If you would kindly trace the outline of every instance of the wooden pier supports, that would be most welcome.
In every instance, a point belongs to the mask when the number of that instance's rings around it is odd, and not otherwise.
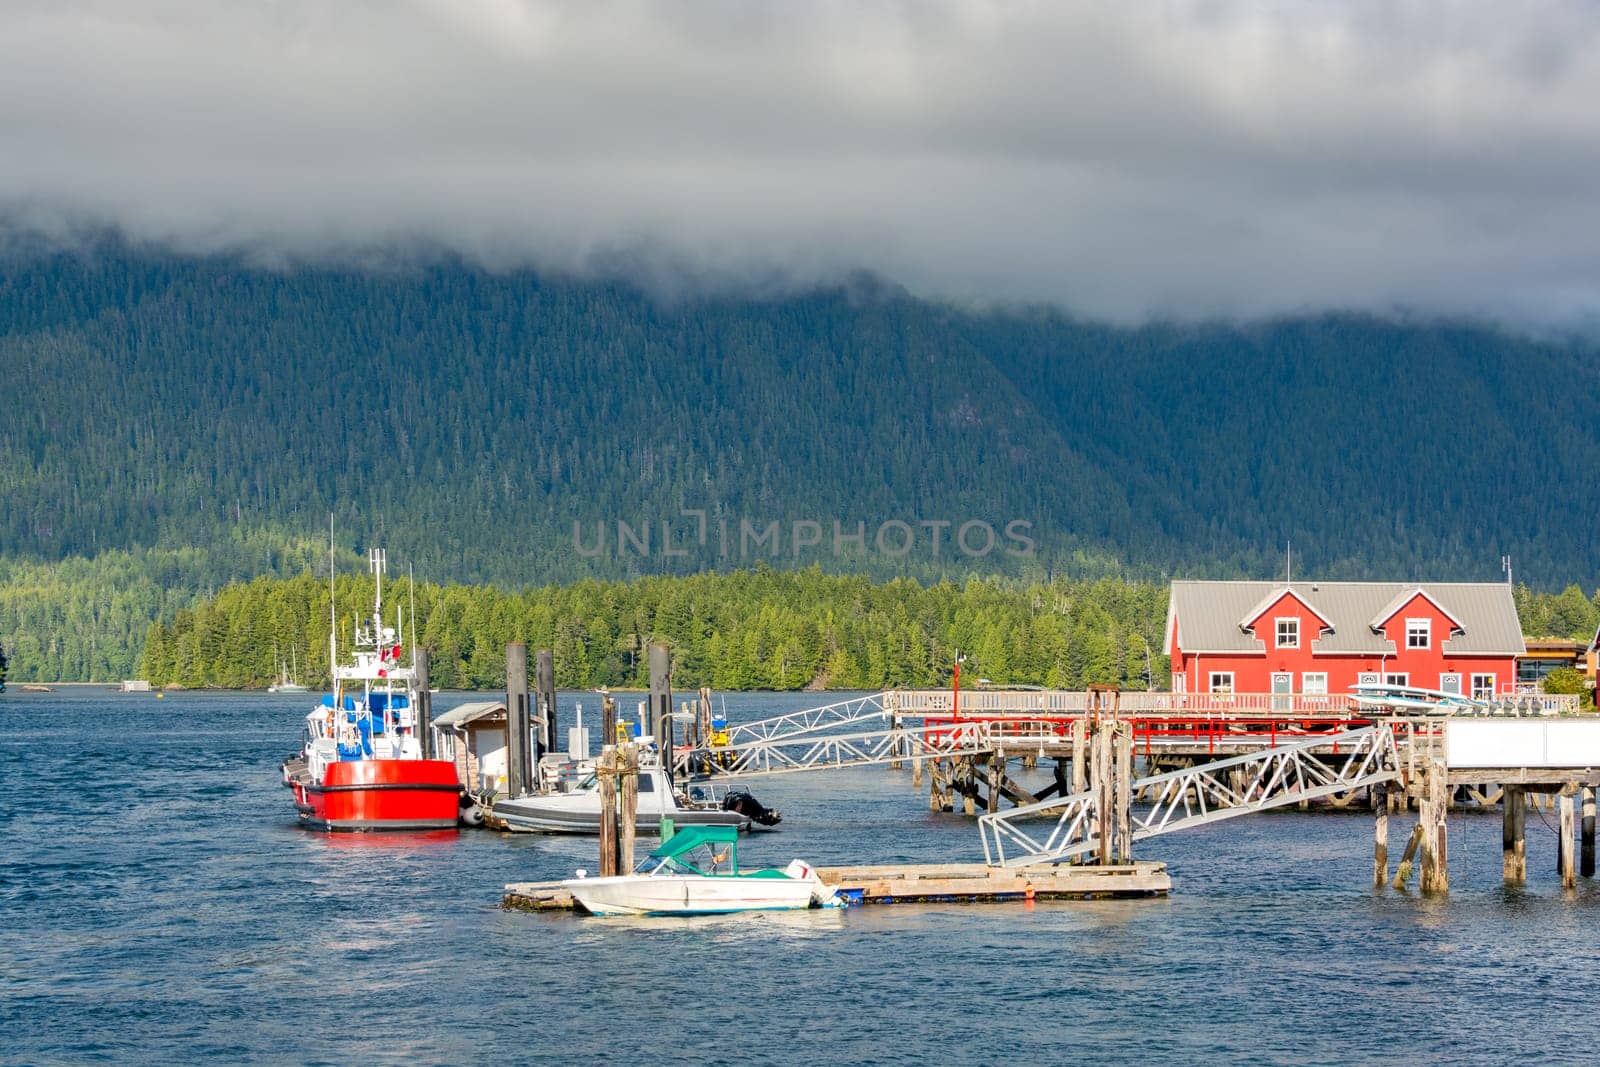
[[[507,793],[512,798],[524,796],[535,787],[534,774],[537,763],[536,757],[529,751],[530,737],[530,714],[528,692],[527,649],[525,642],[513,640],[506,645],[507,678],[506,682],[507,732]]]
[[[1576,790],[1575,786],[1569,785],[1562,789],[1558,796],[1559,819],[1557,863],[1563,887],[1571,889],[1576,887],[1574,803],[1573,797]]]
[[[1525,835],[1525,792],[1520,788],[1508,785],[1503,788],[1503,831],[1502,835],[1503,877],[1506,883],[1516,885],[1525,883],[1527,873]]]
[[[1584,877],[1593,877],[1596,869],[1596,793],[1594,788],[1586,786],[1581,789],[1581,831],[1580,874]]]
[[[652,642],[648,649],[649,693],[649,708],[645,727],[654,735],[661,758],[661,765],[668,783],[672,785],[675,774],[673,763],[675,740],[671,687],[671,658],[668,646],[661,642]]]
[[[429,653],[427,649],[414,647],[412,651],[414,679],[416,690],[416,706],[414,710],[414,732],[419,741],[423,759],[435,759],[432,717],[431,691],[429,685]]]
[[[1442,763],[1435,763],[1429,767],[1424,789],[1425,793],[1419,821],[1422,828],[1420,890],[1424,893],[1447,893],[1449,888],[1448,853],[1448,808],[1450,792],[1447,782],[1447,772]]]
[[[636,828],[639,766],[639,750],[635,744],[603,745],[595,766],[601,810],[599,834],[599,877],[605,877],[629,873],[633,871]]]
[[[1372,801],[1375,812],[1374,843],[1374,888],[1381,888],[1388,883],[1388,783],[1382,783],[1373,787]]]
[[[556,751],[562,748],[559,736],[555,689],[553,651],[548,649],[539,649],[535,657],[535,732],[540,740],[534,761],[536,767],[540,755]]]
[[[1410,836],[1391,884],[1395,888],[1404,888],[1412,872],[1414,856],[1420,860],[1419,888],[1424,894],[1447,893],[1449,889],[1448,848],[1448,810],[1451,791],[1448,784],[1447,771],[1441,762],[1426,764],[1418,787],[1419,816]],[[1387,813],[1380,815],[1383,859],[1387,859]],[[1377,859],[1375,854],[1375,879],[1381,879]]]

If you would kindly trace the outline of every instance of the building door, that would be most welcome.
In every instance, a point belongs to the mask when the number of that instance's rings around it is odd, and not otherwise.
[[[1441,673],[1439,684],[1440,691],[1457,695],[1461,695],[1462,676],[1458,673]]]
[[[1273,711],[1278,712],[1286,712],[1290,710],[1293,690],[1293,674],[1289,672],[1274,672],[1271,679],[1273,699]]]

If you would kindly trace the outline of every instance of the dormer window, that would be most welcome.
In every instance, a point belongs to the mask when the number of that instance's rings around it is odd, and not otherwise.
[[[1406,648],[1425,650],[1431,648],[1431,620],[1427,618],[1407,618],[1406,623]]]
[[[1300,622],[1299,617],[1275,618],[1276,640],[1275,647],[1281,649],[1295,649],[1300,647]]]

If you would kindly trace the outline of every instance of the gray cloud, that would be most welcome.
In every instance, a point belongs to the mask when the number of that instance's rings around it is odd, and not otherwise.
[[[1600,14],[1586,1],[1509,5],[1436,2],[1039,4],[841,2],[537,3],[518,0],[267,0],[222,4],[190,0],[12,0],[0,23],[0,210],[40,230],[114,224],[136,239],[309,257],[414,242],[445,246],[492,264],[588,271],[641,251],[704,283],[780,277],[802,283],[873,269],[929,296],[1047,302],[1104,317],[1248,315],[1331,307],[1408,308],[1576,321],[1600,314]]]

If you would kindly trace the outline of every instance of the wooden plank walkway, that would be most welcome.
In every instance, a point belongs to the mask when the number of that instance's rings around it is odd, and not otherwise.
[[[1163,862],[1137,862],[1125,865],[1097,866],[1045,865],[1004,869],[978,864],[893,865],[817,868],[821,880],[852,896],[858,893],[862,904],[953,902],[981,903],[1025,900],[1084,899],[1166,896],[1172,884]],[[507,884],[502,905],[509,909],[534,911],[574,909],[573,897],[556,882]]]

